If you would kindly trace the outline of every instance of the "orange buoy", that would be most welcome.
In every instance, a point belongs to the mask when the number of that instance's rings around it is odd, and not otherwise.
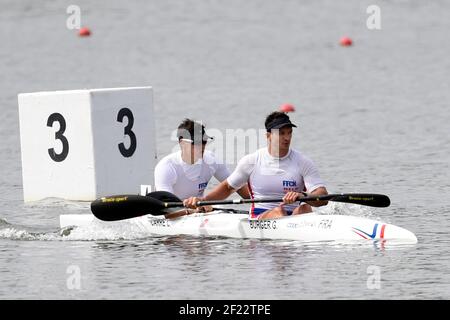
[[[351,46],[352,44],[352,39],[348,37],[342,37],[340,40],[340,44],[343,46]]]
[[[289,112],[293,112],[295,111],[295,107],[291,104],[284,104],[280,106],[279,110],[282,112],[288,113]]]
[[[91,33],[90,29],[86,27],[83,27],[79,29],[79,36],[84,37],[90,36],[91,34]]]

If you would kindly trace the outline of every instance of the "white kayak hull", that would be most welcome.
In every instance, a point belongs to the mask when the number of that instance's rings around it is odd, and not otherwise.
[[[106,222],[98,220],[92,214],[72,215],[60,215],[60,222],[61,228],[96,224],[106,226],[114,224],[131,224],[150,236],[180,235],[203,236],[216,236],[236,238],[276,239],[310,241],[336,241],[373,240],[377,241],[390,240],[396,240],[407,243],[417,243],[417,238],[413,233],[403,228],[390,224],[366,218],[342,215],[321,215],[314,213],[284,217],[279,219],[265,220],[257,220],[249,219],[248,215],[216,211],[212,213],[191,215],[169,220],[161,216],[146,215],[141,217],[115,222]]]

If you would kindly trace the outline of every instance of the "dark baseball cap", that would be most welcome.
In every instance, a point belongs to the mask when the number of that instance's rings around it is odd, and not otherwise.
[[[183,139],[189,141],[193,144],[198,144],[205,143],[213,138],[206,134],[204,125],[189,119],[185,119],[180,125],[177,130],[177,136],[179,140]]]
[[[290,121],[289,117],[285,113],[277,112],[276,116],[272,117],[274,118],[267,122],[266,122],[265,126],[268,133],[269,132],[273,129],[279,129],[285,127],[298,127]]]

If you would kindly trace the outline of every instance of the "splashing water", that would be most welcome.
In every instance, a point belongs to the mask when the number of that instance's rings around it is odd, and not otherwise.
[[[62,228],[58,230],[41,232],[32,231],[33,228],[9,224],[6,220],[0,219],[0,239],[28,241],[85,241],[108,240],[133,240],[147,238],[149,237],[148,233],[144,233],[142,230],[135,226],[126,222],[118,223],[112,223],[107,226],[94,223],[87,226],[72,227],[72,226]]]

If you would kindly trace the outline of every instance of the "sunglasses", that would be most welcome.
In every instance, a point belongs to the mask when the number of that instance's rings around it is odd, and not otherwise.
[[[182,138],[182,139],[179,140],[181,141],[188,142],[192,144],[193,145],[198,145],[198,142],[197,144],[195,143],[194,142],[194,141],[190,139],[186,139]],[[207,143],[207,141],[202,141],[202,145],[206,145]]]

